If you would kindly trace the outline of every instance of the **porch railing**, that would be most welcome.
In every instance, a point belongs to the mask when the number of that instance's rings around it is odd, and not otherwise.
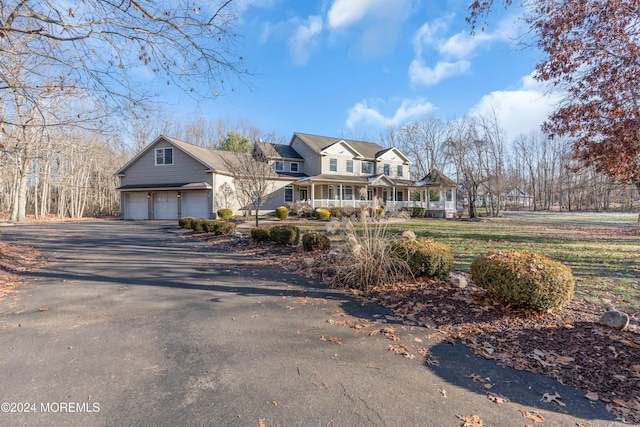
[[[410,201],[386,201],[383,206],[394,208],[411,207],[423,208],[435,211],[452,210],[456,210],[455,202],[434,201],[430,202]],[[373,201],[365,200],[343,200],[321,199],[307,200],[307,202],[311,204],[312,207],[347,207],[352,208],[369,207],[373,207]]]

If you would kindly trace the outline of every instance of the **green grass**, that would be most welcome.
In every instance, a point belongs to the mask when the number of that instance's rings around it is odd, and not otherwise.
[[[413,230],[418,236],[432,238],[440,242],[450,245],[455,257],[454,269],[469,272],[472,261],[480,254],[488,251],[509,249],[524,250],[542,254],[562,262],[572,268],[577,283],[576,296],[604,305],[609,303],[632,314],[640,312],[640,237],[603,232],[588,226],[577,227],[574,223],[549,222],[538,219],[490,219],[480,222],[456,221],[433,219],[413,219],[403,222],[389,224],[389,232],[400,234],[406,230]],[[305,227],[305,229],[324,230],[324,223]]]

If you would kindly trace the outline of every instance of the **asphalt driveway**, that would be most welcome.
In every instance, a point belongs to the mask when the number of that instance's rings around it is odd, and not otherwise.
[[[547,426],[617,426],[599,402],[591,403],[582,393],[540,376],[501,367],[473,355],[462,344],[451,345],[436,338],[433,330],[397,324],[381,307],[362,304],[344,292],[327,288],[274,265],[265,265],[248,256],[228,252],[182,237],[169,222],[111,222],[2,226],[4,241],[38,247],[50,263],[25,275],[26,283],[0,301],[0,425],[155,426],[454,426],[464,423],[458,416],[476,415],[488,426],[525,426],[539,415]],[[558,392],[566,406],[539,401],[544,393]],[[393,325],[400,342],[371,332]],[[388,346],[405,344],[414,358],[395,355]],[[510,400],[498,405],[487,398],[489,390]],[[420,348],[430,351],[429,363],[419,354]],[[366,326],[360,329],[349,327],[356,323]]]

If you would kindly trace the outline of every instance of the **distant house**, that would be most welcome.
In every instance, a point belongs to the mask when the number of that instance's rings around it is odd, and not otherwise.
[[[409,173],[410,161],[397,147],[386,148],[374,143],[300,133],[294,133],[288,145],[255,142],[253,155],[246,154],[246,161],[269,162],[276,173],[273,178],[272,193],[262,207],[263,210],[272,210],[279,206],[301,201],[307,202],[313,207],[359,207],[373,204],[376,197],[389,207],[424,207],[430,216],[453,217],[456,209],[456,184],[437,170],[432,172],[419,181],[412,180]],[[221,206],[219,195],[223,187],[234,189],[234,179],[229,166],[237,154],[224,151],[206,149],[161,135],[116,172],[120,179],[121,206],[124,219],[176,219],[182,216],[213,218],[218,209],[224,207],[238,211],[243,208],[236,199],[230,206]]]

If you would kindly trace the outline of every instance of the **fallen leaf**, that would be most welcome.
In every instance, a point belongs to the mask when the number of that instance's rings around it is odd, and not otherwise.
[[[597,392],[588,392],[585,396],[588,400],[595,401],[599,400],[599,396]]]
[[[491,401],[499,405],[510,401],[508,398],[499,394],[493,393],[492,394],[491,392],[487,394],[487,398]]]
[[[330,336],[329,339],[329,341],[339,345],[342,344],[341,339],[341,338]]]
[[[523,411],[521,409],[521,412],[525,418],[529,419],[535,423],[542,423],[546,420],[545,419],[542,415],[537,412],[533,411],[535,412]]]
[[[561,397],[557,392],[553,392],[555,393],[552,395],[546,392],[540,400],[546,403],[556,403],[560,406],[564,407],[566,404],[560,401]]]
[[[482,421],[478,415],[473,415],[467,416],[457,415],[458,418],[464,422],[462,426],[465,427],[484,427],[484,425]]]
[[[447,393],[445,389],[441,389],[439,390],[441,394],[444,397],[442,398],[447,398]]]
[[[38,308],[39,313],[40,312],[44,312],[49,310],[49,308],[47,307],[42,307]]]
[[[263,419],[259,418],[258,421],[258,423],[259,427],[266,427],[266,425]]]

